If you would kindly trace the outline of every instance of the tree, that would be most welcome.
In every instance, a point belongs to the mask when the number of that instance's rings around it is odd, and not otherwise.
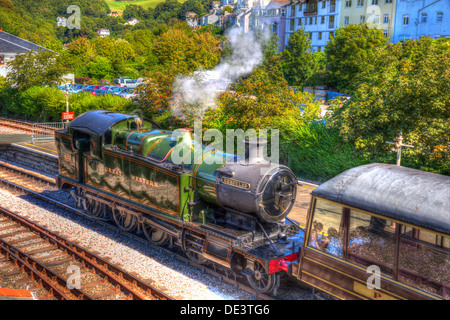
[[[329,84],[340,91],[352,91],[356,89],[359,83],[358,78],[361,73],[368,68],[368,64],[372,59],[378,48],[383,48],[387,41],[383,34],[381,29],[372,28],[365,24],[352,24],[338,29],[335,36],[331,35],[330,40],[325,49],[327,64],[327,76]]]
[[[184,22],[176,25],[158,36],[153,43],[152,58],[155,59],[154,67],[150,70],[147,76],[149,83],[140,87],[142,92],[139,96],[139,101],[143,107],[146,115],[150,117],[153,112],[160,112],[168,110],[169,106],[169,102],[172,96],[172,86],[177,76],[185,76],[190,74],[199,69],[212,69],[219,61],[221,54],[217,39],[209,33],[198,33],[194,32]]]
[[[90,77],[96,79],[102,79],[109,78],[109,77],[112,67],[109,59],[105,57],[97,56],[95,59],[87,64],[87,72],[89,76]]]
[[[67,73],[67,70],[64,66],[60,55],[55,52],[47,50],[38,52],[34,51],[29,51],[25,54],[17,55],[14,59],[7,62],[7,66],[10,70],[7,77],[7,82],[9,86],[14,87],[21,91],[36,85],[44,85],[54,86],[61,83],[63,75]]]
[[[216,128],[225,133],[225,129],[244,129],[242,130],[269,128],[279,129],[284,132],[288,132],[289,130],[298,126],[304,121],[309,121],[314,119],[317,115],[319,103],[314,101],[313,97],[307,94],[301,92],[297,93],[288,86],[286,80],[273,79],[264,65],[256,68],[251,75],[234,86],[232,91],[227,91],[220,95],[217,108],[209,110],[205,115],[204,122],[204,127]],[[300,113],[300,105],[304,112]]]
[[[403,45],[399,43],[375,49],[368,63],[368,69],[361,72],[359,84],[349,100],[334,103],[335,110],[331,121],[332,126],[337,129],[344,140],[352,143],[370,159],[380,159],[387,161],[394,156],[388,153],[392,146],[385,142],[394,140],[401,131],[405,142],[413,144],[415,148],[403,148],[402,165],[450,175],[450,52],[448,44],[442,44],[430,38],[423,38],[417,41],[408,41]]]
[[[311,41],[307,33],[301,27],[298,30],[291,34],[287,46],[283,52],[281,60],[282,62],[282,69],[286,79],[290,85],[302,87],[305,83],[316,71],[318,67],[318,64],[315,56],[311,49]]]
[[[198,16],[202,16],[207,14],[207,12],[201,2],[197,0],[187,0],[187,1],[183,3],[178,13],[178,17],[181,21],[186,19],[186,13],[190,11],[195,12]]]

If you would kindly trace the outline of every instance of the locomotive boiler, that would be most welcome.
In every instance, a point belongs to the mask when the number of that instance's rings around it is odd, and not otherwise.
[[[288,167],[266,161],[261,155],[262,140],[246,140],[246,155],[242,157],[223,152],[194,140],[190,129],[182,129],[175,132],[163,130],[153,122],[138,117],[101,110],[85,112],[73,120],[67,129],[56,132],[55,137],[59,158],[58,187],[70,190],[78,206],[97,219],[114,221],[123,231],[143,233],[151,244],[162,245],[168,243],[179,246],[189,258],[199,263],[217,263],[230,269],[237,274],[246,276],[253,288],[259,292],[268,292],[279,287],[280,271],[291,272],[291,262],[297,259],[301,243],[297,240],[298,226],[286,218],[295,203],[297,179]]]

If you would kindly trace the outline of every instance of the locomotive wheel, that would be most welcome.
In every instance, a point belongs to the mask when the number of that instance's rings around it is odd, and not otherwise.
[[[252,287],[256,291],[260,293],[264,293],[268,292],[272,290],[276,282],[275,274],[268,274],[265,268],[259,262],[255,261],[254,264],[254,272],[251,276],[247,276],[248,281]]]
[[[145,221],[142,224],[142,228],[145,235],[149,242],[154,245],[163,245],[167,242],[169,238],[166,232],[163,231],[156,228],[155,228]]]
[[[106,204],[100,202],[93,199],[88,198],[86,202],[87,204],[87,210],[89,214],[90,215],[97,218],[104,219],[108,219],[110,218],[111,210]]]
[[[114,220],[116,224],[121,230],[129,232],[134,231],[138,225],[138,221],[137,217],[125,211],[116,208],[112,210]]]
[[[185,253],[189,259],[199,264],[203,264],[207,262],[207,259],[206,259],[202,256],[195,252],[194,252],[187,250],[186,249]]]

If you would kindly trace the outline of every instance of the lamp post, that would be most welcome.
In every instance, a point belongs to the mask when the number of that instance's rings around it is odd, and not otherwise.
[[[68,114],[69,110],[69,93],[67,88],[65,92],[66,100],[66,111]],[[70,120],[66,120],[67,124],[69,121]]]

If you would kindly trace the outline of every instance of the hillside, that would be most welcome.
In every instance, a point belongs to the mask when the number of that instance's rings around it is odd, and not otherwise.
[[[58,49],[66,39],[63,37],[70,38],[79,35],[89,35],[99,28],[115,24],[107,14],[110,9],[104,0],[42,0],[38,1],[28,0],[0,0],[0,25],[5,31],[41,45],[46,46],[52,49]],[[71,13],[66,13],[67,9],[70,5],[76,5],[80,7],[81,19],[81,30],[71,30],[61,27],[57,27],[56,20],[58,16],[70,17]],[[65,33],[70,33],[70,35],[65,35]]]
[[[126,6],[129,5],[133,4],[134,5],[138,5],[145,9],[151,8],[155,8],[157,4],[158,4],[165,1],[163,0],[141,0],[121,1],[109,0],[105,0],[105,1],[108,5],[112,13],[113,12],[117,12],[121,15]],[[184,1],[179,1],[182,2]]]
[[[56,51],[61,51],[64,45],[79,37],[85,37],[92,39],[97,36],[96,31],[101,28],[110,29],[110,37],[114,39],[122,38],[131,31],[146,29],[150,30],[160,28],[168,24],[173,25],[177,20],[184,20],[186,11],[193,11],[200,15],[206,14],[205,6],[210,6],[212,0],[139,0],[129,1],[97,0],[0,0],[0,27],[7,32]],[[67,13],[67,8],[72,5],[80,7],[81,29],[71,29],[61,26],[57,26],[56,18],[61,16],[69,18],[74,12]],[[125,25],[126,19],[131,17],[139,19],[140,23],[135,26]],[[107,16],[109,12],[119,11],[125,15],[118,17]],[[132,5],[126,10],[127,5]]]

